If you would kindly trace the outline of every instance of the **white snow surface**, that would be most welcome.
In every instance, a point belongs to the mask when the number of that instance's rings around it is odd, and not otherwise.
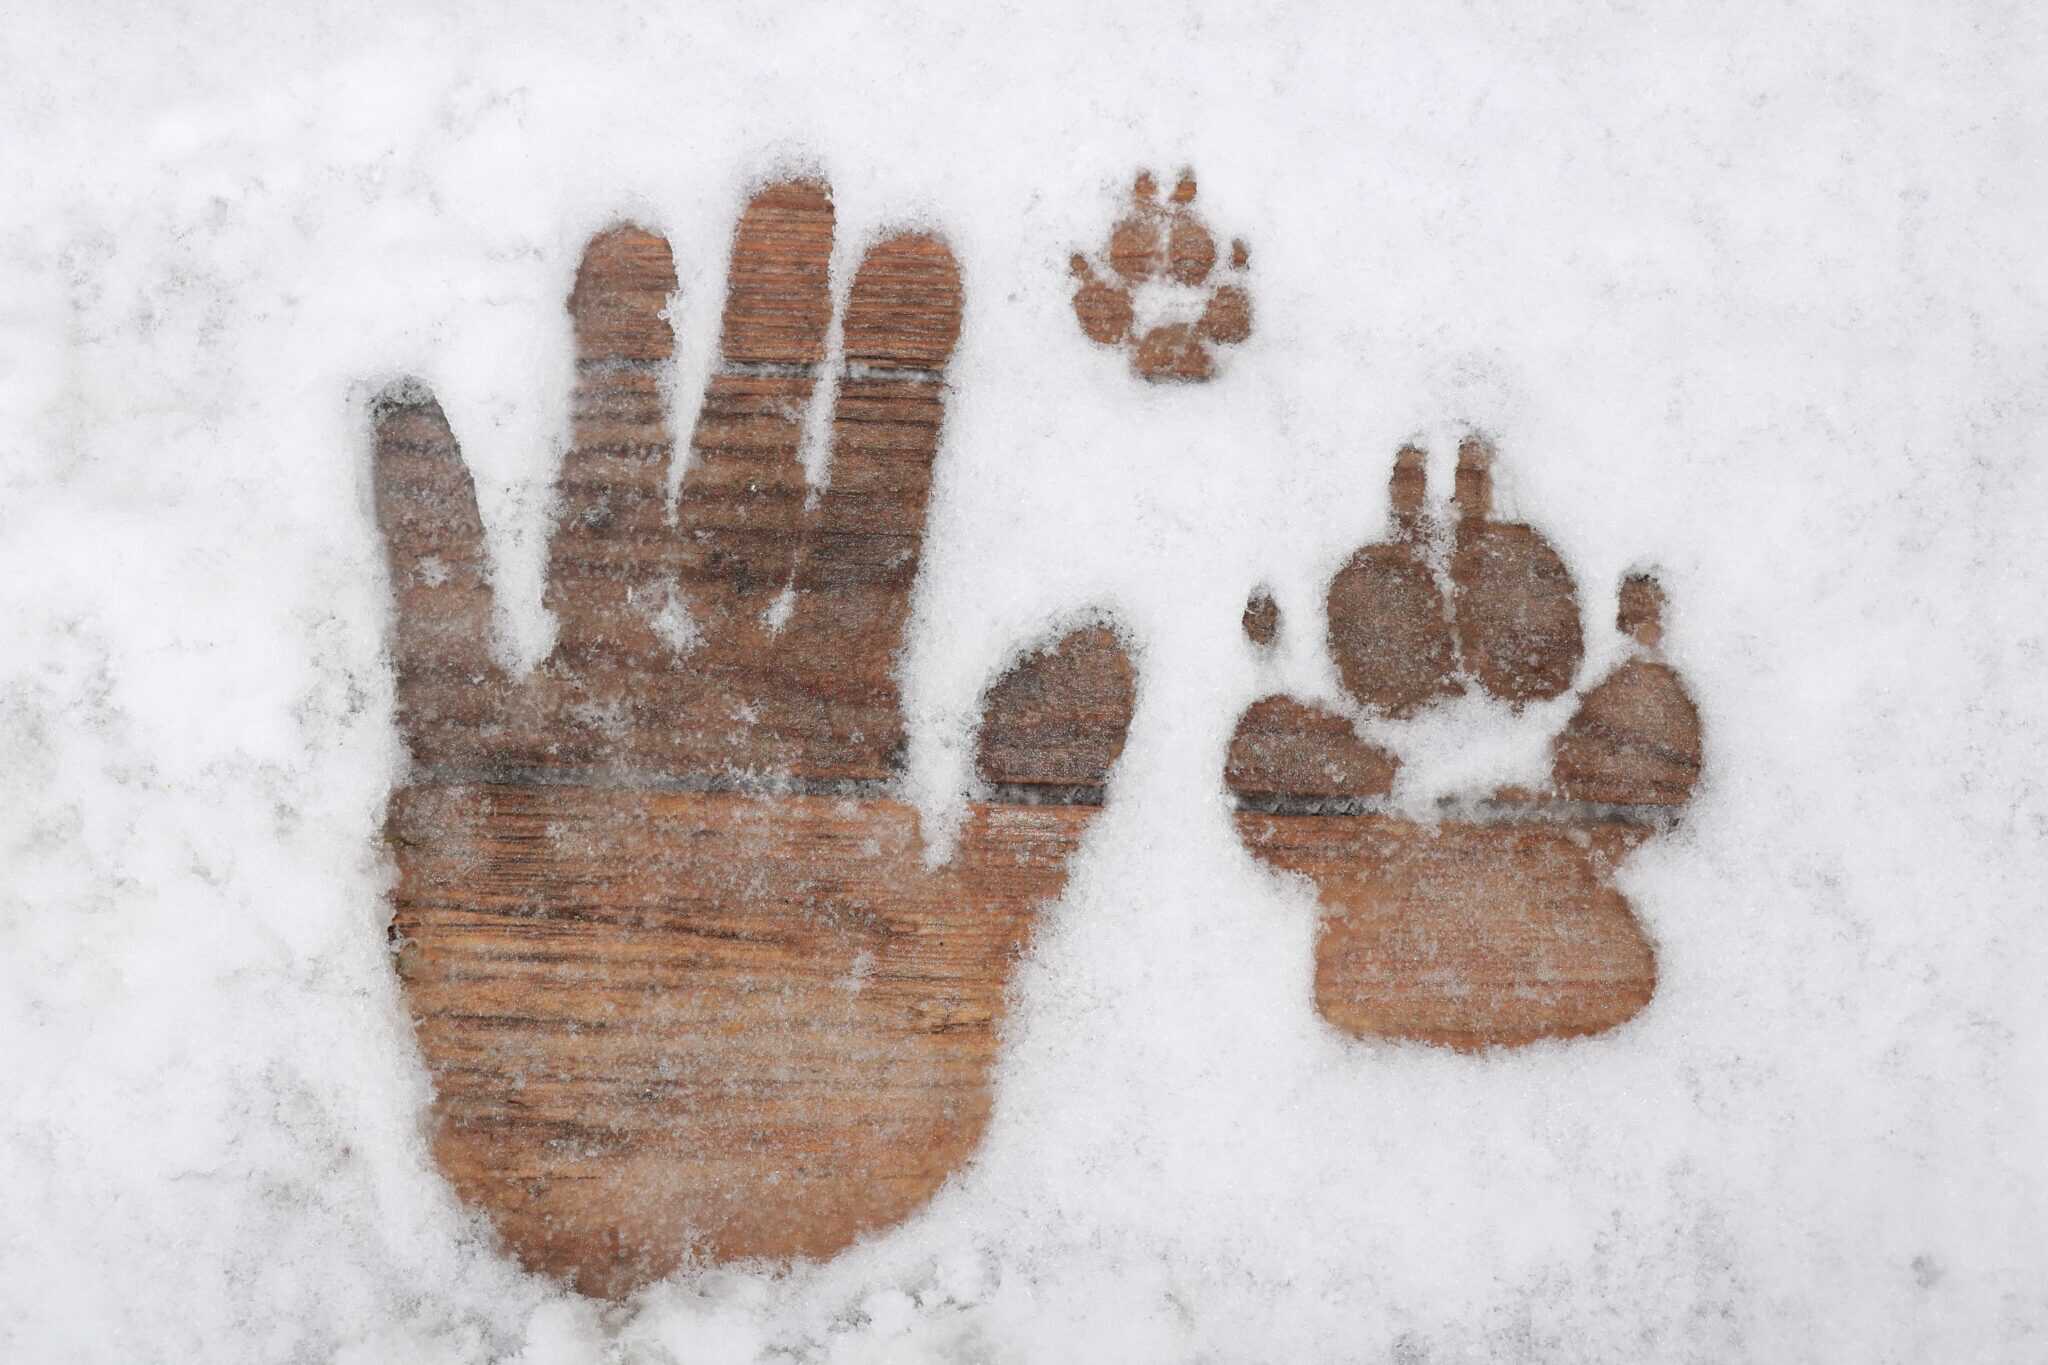
[[[0,22],[0,1360],[27,1362],[1371,1361],[2037,1361],[2048,1357],[2048,567],[2048,189],[2043,12],[2028,4],[1346,5],[1039,1],[1025,6],[13,2]],[[429,1086],[387,962],[382,805],[404,767],[393,719],[386,583],[369,498],[367,396],[401,373],[434,386],[476,471],[511,653],[537,656],[550,482],[566,431],[567,291],[585,238],[625,217],[668,234],[679,266],[677,409],[687,419],[712,356],[731,225],[750,185],[792,168],[829,175],[840,213],[839,288],[863,243],[903,222],[945,232],[969,291],[939,491],[906,667],[914,795],[939,833],[960,808],[975,695],[1025,640],[1091,606],[1117,612],[1141,655],[1140,710],[1106,807],[1018,977],[992,1132],[978,1158],[921,1215],[820,1267],[692,1272],[607,1308],[521,1272],[435,1174],[423,1135]],[[1624,571],[1656,566],[1672,599],[1670,649],[1705,713],[1708,773],[1682,828],[1638,854],[1622,881],[1660,947],[1661,988],[1641,1018],[1601,1039],[1482,1057],[1343,1039],[1310,1004],[1311,891],[1264,871],[1233,840],[1220,770],[1237,711],[1274,685],[1330,693],[1319,588],[1352,547],[1381,533],[1393,449],[1423,437],[1440,476],[1467,426],[1498,439],[1508,508],[1546,529],[1578,573],[1597,671]],[[1073,324],[1067,255],[1098,248],[1136,169],[1186,166],[1217,234],[1250,242],[1257,329],[1206,388],[1146,387]],[[1408,737],[1415,800],[1541,765],[1542,737],[1475,706]],[[1237,628],[1247,590],[1264,581],[1286,613],[1277,657],[1261,662]]]

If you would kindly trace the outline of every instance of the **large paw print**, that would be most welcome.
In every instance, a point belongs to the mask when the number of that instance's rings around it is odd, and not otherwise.
[[[664,312],[676,281],[667,243],[629,226],[591,242],[569,301],[577,339],[573,444],[561,474],[546,601],[559,622],[553,656],[525,676],[506,672],[488,647],[492,606],[474,487],[439,407],[417,384],[396,385],[377,408],[375,491],[394,593],[397,708],[412,768],[387,817],[398,876],[391,932],[403,989],[435,1087],[433,1153],[459,1193],[484,1208],[522,1261],[595,1294],[616,1295],[696,1259],[824,1257],[918,1209],[979,1144],[1008,977],[1038,906],[1056,895],[1126,733],[1134,675],[1115,634],[1090,625],[1029,656],[986,694],[981,775],[1004,799],[975,803],[951,862],[926,868],[914,810],[890,795],[904,739],[895,670],[916,577],[961,295],[954,258],[935,237],[899,235],[868,250],[849,291],[827,487],[812,491],[797,453],[830,321],[831,196],[821,184],[785,182],[755,196],[736,228],[720,355],[674,503],[663,390],[674,341]]]
[[[1353,720],[1362,712],[1397,721],[1470,687],[1516,706],[1563,696],[1573,685],[1584,652],[1575,585],[1560,556],[1534,528],[1491,517],[1492,449],[1474,437],[1459,450],[1451,527],[1436,526],[1426,509],[1424,452],[1410,447],[1397,455],[1391,486],[1393,539],[1361,548],[1336,574],[1327,592],[1328,647],[1357,712],[1340,713],[1280,694],[1255,702],[1241,718],[1228,755],[1227,782],[1239,798],[1238,830],[1250,852],[1273,868],[1307,876],[1318,889],[1322,916],[1316,943],[1315,1004],[1343,1032],[1476,1049],[1595,1034],[1628,1020],[1649,1002],[1656,984],[1655,952],[1611,876],[1628,853],[1676,819],[1699,777],[1702,751],[1698,712],[1677,673],[1661,659],[1663,593],[1649,576],[1629,576],[1620,589],[1617,626],[1629,643],[1628,657],[1585,693],[1552,746],[1552,776],[1542,791],[1504,790],[1439,823],[1404,819],[1386,806],[1399,770],[1394,755],[1360,737]],[[1270,639],[1278,622],[1269,598],[1247,609],[1247,632]]]
[[[1219,262],[1216,241],[1193,208],[1197,184],[1191,172],[1182,172],[1167,204],[1159,203],[1157,184],[1149,173],[1136,176],[1128,215],[1113,227],[1106,249],[1096,263],[1076,252],[1070,265],[1078,285],[1072,304],[1083,332],[1096,343],[1127,349],[1135,373],[1151,382],[1206,382],[1215,373],[1214,348],[1244,342],[1251,332],[1251,305],[1245,282],[1250,250],[1242,239],[1233,241],[1227,262]]]

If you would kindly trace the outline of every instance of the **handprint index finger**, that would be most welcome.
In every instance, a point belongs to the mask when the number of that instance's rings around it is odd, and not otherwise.
[[[806,694],[826,703],[808,728],[816,758],[884,775],[891,769],[902,734],[895,670],[920,560],[935,458],[940,442],[945,387],[943,373],[960,328],[961,280],[951,251],[937,237],[905,233],[869,249],[853,282],[843,326],[847,369],[837,393],[828,481],[806,535],[795,579],[793,614],[779,652],[787,677]]]

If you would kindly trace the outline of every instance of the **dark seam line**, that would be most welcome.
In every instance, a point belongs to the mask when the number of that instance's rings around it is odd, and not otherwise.
[[[821,377],[822,364],[815,362],[721,361],[712,372],[718,376],[738,378],[797,378],[815,380]],[[857,383],[896,380],[937,384],[944,382],[943,370],[877,365],[850,360],[843,366],[842,377]],[[665,374],[674,368],[672,360],[606,358],[578,360],[577,366],[579,374],[600,376],[614,374]]]
[[[681,776],[610,768],[532,767],[498,766],[483,768],[435,765],[415,769],[414,782],[420,785],[487,785],[549,787],[583,787],[604,790],[644,790],[662,792],[735,794],[768,797],[787,795],[834,797],[888,798],[895,794],[895,783],[887,779],[820,780],[795,778],[777,779],[735,774]]]
[[[992,803],[1020,805],[1063,805],[1096,807],[1104,804],[1105,792],[1103,786],[1092,784],[1040,784],[996,783],[989,786],[987,799]]]
[[[540,787],[580,787],[604,790],[642,790],[658,792],[744,795],[769,799],[789,795],[830,798],[903,800],[894,779],[845,779],[765,778],[744,774],[690,775],[684,776],[603,768],[496,767],[472,768],[449,765],[415,767],[411,780],[415,786],[490,785]],[[1091,784],[996,784],[991,790],[989,800],[1012,805],[1066,805],[1101,806],[1104,788]]]
[[[581,787],[590,789],[740,795],[771,799],[780,796],[902,800],[895,782],[887,779],[767,779],[741,774],[678,776],[597,768],[498,767],[481,768],[435,765],[414,770],[411,781],[418,786],[470,786]],[[1573,801],[1481,802],[1443,802],[1438,817],[1484,824],[1537,823],[1547,824],[1618,823],[1662,828],[1678,822],[1678,808],[1656,804]],[[1237,810],[1286,817],[1407,816],[1385,798],[1306,796],[1274,793],[1235,793]],[[995,783],[987,788],[986,800],[994,804],[1096,806],[1104,804],[1105,788],[1095,784]]]
[[[1665,828],[1678,822],[1678,808],[1648,803],[1609,803],[1555,800],[1554,801],[1445,801],[1438,806],[1438,818],[1488,824],[1534,823],[1568,825],[1587,823],[1620,823]],[[1322,797],[1272,793],[1233,793],[1238,811],[1279,816],[1383,816],[1411,818],[1406,811],[1382,797]]]

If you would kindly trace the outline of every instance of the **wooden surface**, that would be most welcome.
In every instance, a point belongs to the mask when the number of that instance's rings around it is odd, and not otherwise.
[[[977,805],[951,861],[927,872],[912,809],[884,800],[497,784],[411,787],[394,802],[390,827],[404,873],[396,904],[402,978],[437,1085],[435,1155],[461,1195],[487,1208],[529,1267],[563,1276],[588,1294],[617,1295],[676,1268],[684,1258],[827,1256],[917,1210],[974,1151],[986,1123],[1005,984],[1040,904],[1057,895],[1091,810],[1073,805]]]
[[[1126,351],[1133,374],[1152,383],[1202,383],[1215,377],[1219,349],[1245,342],[1252,331],[1252,301],[1246,282],[1250,259],[1247,243],[1235,239],[1227,258],[1220,260],[1215,238],[1194,207],[1198,185],[1192,171],[1183,171],[1163,203],[1155,179],[1146,172],[1136,176],[1126,213],[1110,230],[1106,246],[1095,260],[1076,252],[1069,263],[1077,285],[1072,304],[1081,330],[1092,342]],[[1198,312],[1182,307],[1183,320],[1152,320],[1142,317],[1145,292],[1186,303],[1189,295],[1199,302]]]
[[[1651,831],[1626,819],[1562,823],[1515,819],[1487,825],[1451,820],[1434,827],[1384,815],[1281,815],[1241,812],[1239,834],[1261,861],[1314,880],[1328,910],[1317,945],[1313,998],[1322,1017],[1349,1034],[1406,1039],[1472,1050],[1594,1034],[1627,1020],[1648,1003],[1655,986],[1655,957],[1628,904],[1608,879],[1623,855]]]
[[[951,862],[927,870],[913,812],[886,794],[904,748],[896,672],[920,549],[961,298],[958,267],[936,237],[904,234],[869,249],[848,292],[827,486],[812,491],[797,456],[830,322],[831,197],[822,185],[794,181],[757,194],[737,225],[720,355],[673,502],[665,399],[675,267],[661,238],[627,225],[592,241],[569,300],[577,342],[573,443],[560,474],[546,598],[559,630],[553,654],[528,676],[509,675],[490,652],[492,602],[472,482],[442,411],[419,385],[396,385],[377,407],[375,492],[394,594],[398,717],[413,763],[387,821],[398,874],[391,931],[406,997],[435,1086],[433,1152],[458,1191],[486,1210],[521,1261],[596,1295],[619,1295],[697,1259],[825,1257],[917,1210],[974,1151],[986,1120],[1006,984],[1038,906],[1054,897],[1123,743],[1136,683],[1118,636],[1095,622],[1028,653],[988,691],[978,772],[1005,801],[977,805]]]
[[[545,599],[559,628],[552,655],[520,677],[493,658],[491,591],[473,485],[441,409],[420,385],[396,384],[377,406],[375,497],[392,580],[398,718],[412,769],[389,806],[396,964],[435,1086],[433,1152],[457,1190],[484,1209],[522,1262],[595,1295],[619,1296],[694,1259],[825,1257],[914,1213],[973,1154],[987,1121],[1008,978],[1101,798],[1136,704],[1136,674],[1114,629],[1095,619],[1026,651],[985,693],[976,771],[986,788],[949,863],[926,867],[913,812],[890,795],[905,744],[897,678],[962,304],[960,274],[943,241],[908,233],[868,249],[848,292],[826,486],[811,488],[797,457],[831,326],[832,199],[824,185],[797,180],[755,195],[736,226],[719,356],[678,483],[666,420],[675,266],[661,238],[628,224],[593,239],[568,300],[577,340],[572,447],[561,469]],[[1557,745],[1554,781],[1435,826],[1392,815],[1399,763],[1357,733],[1354,711],[1275,695],[1246,711],[1226,762],[1244,844],[1271,867],[1311,879],[1325,907],[1313,988],[1317,1009],[1344,1031],[1477,1049],[1597,1032],[1633,1015],[1654,991],[1655,956],[1611,878],[1618,861],[1682,807],[1700,768],[1699,718],[1675,673],[1660,660],[1662,593],[1644,576],[1623,585],[1620,620],[1638,653],[1584,695]],[[1396,719],[1473,688],[1517,705],[1574,687],[1583,649],[1576,584],[1538,532],[1491,515],[1491,449],[1474,440],[1461,452],[1452,526],[1431,522],[1419,450],[1396,457],[1391,538],[1354,555],[1329,585],[1328,646],[1353,705]],[[1163,204],[1145,179],[1098,263],[1077,257],[1076,314],[1087,337],[1125,348],[1141,380],[1210,378],[1214,349],[1249,335],[1245,245],[1221,259],[1184,176]],[[1133,291],[1153,283],[1206,291],[1200,322],[1137,331]],[[1270,649],[1283,627],[1271,595],[1255,593],[1243,617],[1248,637]]]
[[[1063,793],[1086,802],[1099,801],[1105,777],[1121,749],[1135,702],[1136,675],[1117,636],[1106,625],[1078,627],[1054,643],[1021,659],[985,695],[976,774],[996,789],[1036,789],[1033,800]]]
[[[943,243],[922,234],[893,238],[868,250],[852,287],[844,329],[849,360],[863,368],[842,380],[832,423],[831,483],[813,500],[797,452],[829,312],[830,201],[821,185],[774,185],[751,202],[738,227],[720,368],[711,381],[672,521],[667,496],[672,455],[661,388],[673,342],[664,310],[675,279],[666,244],[639,229],[619,228],[593,241],[570,301],[578,343],[572,447],[561,472],[546,601],[559,626],[554,655],[529,677],[507,678],[488,655],[490,604],[472,483],[441,410],[417,388],[393,393],[379,420],[377,497],[399,609],[395,642],[401,719],[419,765],[461,771],[601,769],[783,782],[879,781],[892,776],[903,740],[893,672],[914,581],[942,409],[942,367],[957,336],[961,300],[957,268]]]
[[[1663,594],[1653,579],[1638,574],[1621,585],[1617,625],[1635,652],[1583,694],[1553,748],[1553,776],[1541,791],[1501,791],[1472,810],[1429,824],[1392,814],[1399,760],[1361,737],[1351,716],[1285,696],[1264,697],[1242,715],[1228,755],[1227,781],[1240,800],[1239,832],[1250,852],[1270,866],[1311,880],[1323,910],[1316,946],[1315,1002],[1324,1019],[1349,1033],[1479,1050],[1594,1034],[1624,1022],[1645,1007],[1656,989],[1656,953],[1612,878],[1624,856],[1673,821],[1698,780],[1703,754],[1698,712],[1677,673],[1661,659]],[[1449,529],[1430,522],[1422,450],[1399,451],[1391,479],[1392,539],[1360,548],[1333,578],[1326,601],[1329,647],[1350,700],[1365,713],[1401,720],[1442,699],[1477,689],[1513,706],[1560,695],[1573,686],[1584,649],[1576,587],[1564,563],[1533,527],[1494,521],[1491,506],[1492,449],[1471,438],[1460,449]]]
[[[1253,644],[1263,648],[1273,645],[1278,637],[1279,611],[1277,603],[1268,590],[1260,587],[1248,599],[1241,620],[1246,636]]]

